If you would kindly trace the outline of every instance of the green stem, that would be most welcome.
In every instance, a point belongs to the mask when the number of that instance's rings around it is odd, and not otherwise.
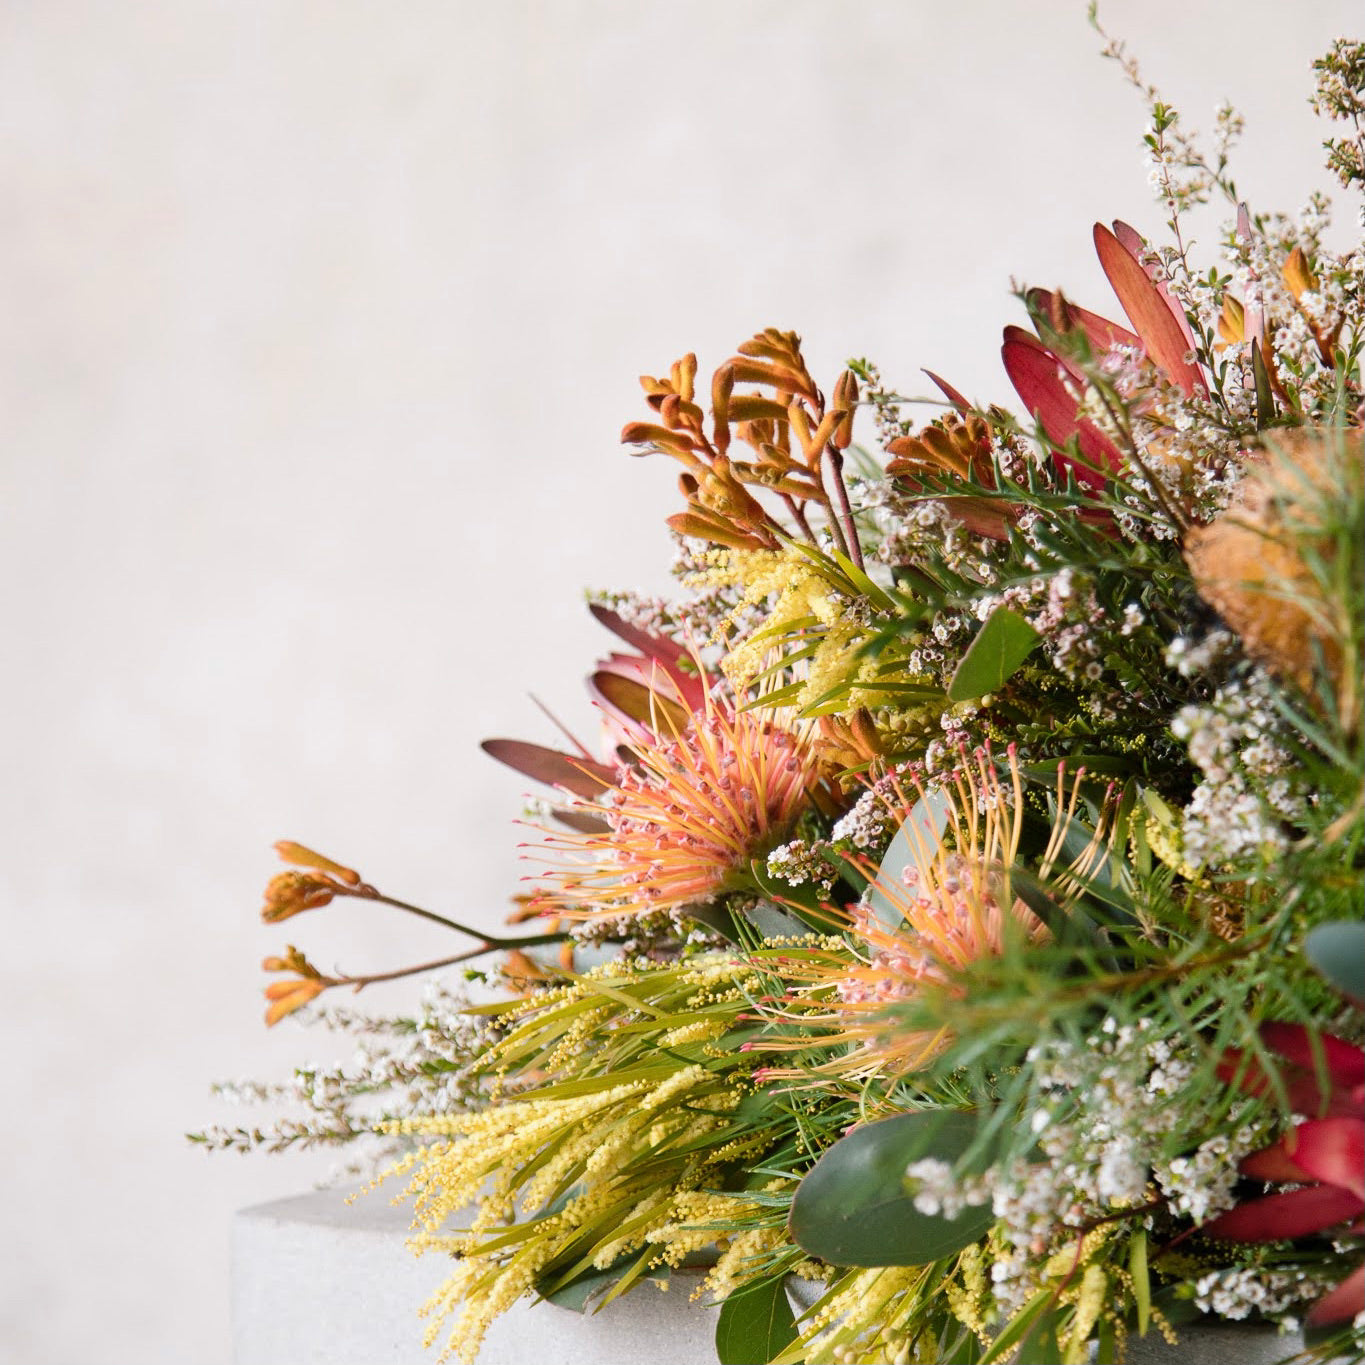
[[[477,939],[489,938],[483,932],[436,913],[398,899],[378,893],[368,894],[362,891],[354,893],[357,898],[378,902],[404,911]],[[488,939],[495,946],[503,946],[498,940]]]
[[[354,976],[342,973],[328,979],[333,985],[351,985],[357,992],[368,985],[394,980],[458,964],[495,950],[541,946],[565,941],[569,937],[565,932],[528,936],[515,939],[485,938],[474,947],[456,955],[389,972]]]

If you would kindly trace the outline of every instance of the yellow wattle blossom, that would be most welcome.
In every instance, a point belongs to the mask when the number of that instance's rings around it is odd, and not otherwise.
[[[690,587],[738,587],[743,593],[741,606],[729,619],[732,626],[744,608],[766,606],[764,625],[746,638],[729,643],[721,668],[733,687],[741,695],[780,654],[802,644],[814,644],[814,651],[805,664],[804,686],[795,706],[809,705],[838,685],[872,679],[872,661],[857,660],[856,653],[866,637],[864,629],[850,615],[850,602],[830,584],[807,555],[791,547],[778,550],[718,549],[707,557],[714,567],[688,579]],[[848,709],[877,704],[877,697],[860,693],[855,687],[847,702]]]

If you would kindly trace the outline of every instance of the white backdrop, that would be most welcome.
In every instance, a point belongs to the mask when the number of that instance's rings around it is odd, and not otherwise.
[[[695,348],[706,372],[764,324],[799,330],[826,385],[846,356],[867,354],[912,392],[925,364],[981,399],[1010,397],[996,358],[1012,274],[1112,309],[1089,244],[1092,221],[1120,216],[1156,229],[1138,148],[1143,112],[1073,3],[579,0],[275,0],[8,0],[0,10],[0,576],[6,651],[1,684],[0,887],[7,933],[0,987],[6,1081],[0,1358],[37,1365],[225,1365],[228,1229],[233,1208],[308,1186],[320,1162],[202,1156],[179,1134],[232,1113],[207,1097],[211,1077],[279,1074],[315,1049],[317,1035],[261,1028],[258,959],[290,939],[352,970],[395,965],[444,942],[351,905],[266,930],[255,919],[275,837],[295,837],[352,861],[386,889],[493,924],[516,883],[518,780],[475,750],[490,733],[553,740],[527,691],[586,726],[579,681],[606,640],[581,609],[581,586],[662,586],[668,553],[660,519],[677,506],[670,466],[626,459],[616,432],[642,412],[636,378]],[[1355,0],[1108,0],[1104,17],[1196,127],[1227,94],[1249,117],[1238,183],[1256,204],[1295,210],[1322,177],[1307,62],[1359,16]]]

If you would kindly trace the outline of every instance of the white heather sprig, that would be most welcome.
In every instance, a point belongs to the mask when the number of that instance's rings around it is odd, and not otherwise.
[[[470,1075],[470,1066],[493,1041],[489,1023],[465,1012],[469,1002],[461,991],[438,978],[428,983],[418,1014],[410,1019],[388,1019],[341,1008],[302,1010],[295,1016],[301,1024],[352,1036],[357,1042],[350,1062],[326,1066],[310,1064],[298,1067],[289,1081],[266,1083],[250,1080],[219,1083],[213,1092],[234,1106],[266,1104],[302,1109],[302,1114],[283,1114],[260,1126],[211,1125],[193,1138],[210,1150],[280,1150],[360,1142],[360,1154],[328,1174],[327,1181],[372,1173],[395,1154],[393,1140],[376,1136],[377,1127],[391,1119],[460,1112],[479,1107],[486,1099],[482,1083]]]
[[[1215,1270],[1195,1281],[1195,1303],[1202,1311],[1233,1320],[1245,1319],[1254,1312],[1270,1318],[1281,1316],[1290,1308],[1318,1297],[1327,1286],[1325,1278],[1297,1268],[1277,1270],[1261,1267]]]
[[[915,1188],[912,1201],[916,1209],[927,1216],[940,1216],[947,1219],[957,1218],[966,1208],[979,1206],[992,1201],[992,1182],[990,1175],[958,1177],[950,1164],[935,1158],[927,1158],[910,1163],[906,1168],[905,1177]]]
[[[827,894],[832,890],[836,877],[835,871],[821,851],[824,846],[818,842],[813,844],[801,839],[795,839],[772,850],[766,861],[766,869],[769,875],[795,888],[810,883],[822,894]]]

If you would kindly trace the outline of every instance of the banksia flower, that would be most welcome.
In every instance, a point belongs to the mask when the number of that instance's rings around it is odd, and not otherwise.
[[[814,743],[754,711],[737,711],[728,703],[708,694],[703,707],[686,725],[631,745],[632,764],[624,770],[615,789],[600,801],[580,803],[574,811],[599,818],[604,830],[553,835],[546,845],[563,855],[539,901],[545,910],[581,919],[604,913],[616,915],[675,910],[705,902],[744,879],[751,863],[782,840],[813,801],[830,799],[825,757]]]
[[[1354,678],[1344,664],[1343,643],[1351,636],[1344,603],[1333,601],[1327,585],[1338,550],[1331,509],[1361,495],[1362,443],[1360,430],[1340,431],[1301,428],[1276,431],[1267,438],[1272,452],[1247,472],[1235,503],[1208,526],[1191,531],[1184,552],[1197,590],[1240,636],[1248,655],[1307,692],[1320,662],[1336,692],[1343,726],[1351,730],[1359,701]]]

